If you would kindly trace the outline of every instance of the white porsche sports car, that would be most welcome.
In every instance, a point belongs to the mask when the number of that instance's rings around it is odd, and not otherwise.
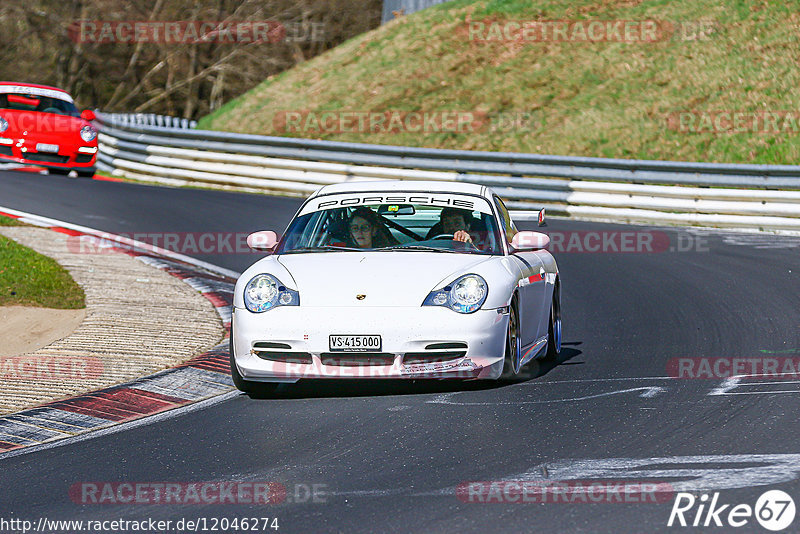
[[[338,184],[323,187],[305,201],[281,238],[272,230],[249,235],[248,243],[253,249],[272,252],[245,271],[235,286],[230,344],[231,368],[234,384],[242,391],[256,393],[304,378],[412,378],[513,379],[527,361],[537,357],[555,358],[561,350],[560,278],[555,260],[546,249],[550,237],[539,232],[517,231],[501,198],[486,186],[464,183],[382,181]]]

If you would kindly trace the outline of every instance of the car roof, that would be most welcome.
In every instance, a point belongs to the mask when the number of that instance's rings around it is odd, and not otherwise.
[[[6,82],[0,81],[0,93],[12,93],[16,92],[32,94],[36,96],[44,96],[74,103],[72,96],[64,90],[59,88],[38,84],[19,82]]]
[[[62,93],[69,94],[66,90],[52,86],[31,83],[21,82],[4,81],[0,81],[0,85],[7,85],[29,87],[45,89],[62,92]]]
[[[401,180],[379,180],[375,181],[354,181],[328,185],[321,188],[312,196],[317,196],[342,193],[398,191],[423,192],[441,192],[475,194],[485,196],[487,188],[483,185],[465,182]]]

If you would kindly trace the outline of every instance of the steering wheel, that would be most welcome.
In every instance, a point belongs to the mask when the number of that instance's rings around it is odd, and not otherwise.
[[[453,241],[461,245],[468,245],[477,250],[477,246],[473,242],[469,241],[465,242],[459,241],[455,241],[454,234],[443,233],[433,236],[427,240],[445,240],[445,239]]]
[[[51,107],[44,109],[43,112],[44,113],[61,114],[61,110],[57,108],[53,107]]]

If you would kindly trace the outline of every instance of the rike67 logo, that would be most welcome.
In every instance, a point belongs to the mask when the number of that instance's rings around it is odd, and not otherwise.
[[[690,493],[679,492],[676,496],[670,515],[667,526],[720,527],[738,528],[749,524],[753,518],[764,528],[773,531],[782,531],[791,525],[796,515],[795,504],[791,496],[780,490],[769,490],[761,495],[757,500],[754,507],[743,503],[734,505],[720,503],[720,495],[717,491],[710,498],[708,494],[702,494],[699,498]]]

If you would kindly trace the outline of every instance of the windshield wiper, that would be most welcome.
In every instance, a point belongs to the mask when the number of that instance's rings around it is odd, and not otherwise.
[[[424,245],[398,245],[394,246],[377,249],[383,251],[390,250],[388,251],[405,250],[422,251],[435,252],[477,254],[486,254],[486,252],[478,249],[468,247],[455,249],[441,248]]]
[[[406,250],[423,251],[451,253],[449,252],[458,252],[451,249],[446,249],[435,247],[428,246],[424,245],[397,245],[395,246],[385,247],[377,250],[385,251]]]
[[[343,251],[360,251],[365,249],[362,249],[351,247],[328,245],[324,245],[316,247],[302,247],[289,250],[282,252],[282,254],[288,254],[296,252],[320,252]]]

